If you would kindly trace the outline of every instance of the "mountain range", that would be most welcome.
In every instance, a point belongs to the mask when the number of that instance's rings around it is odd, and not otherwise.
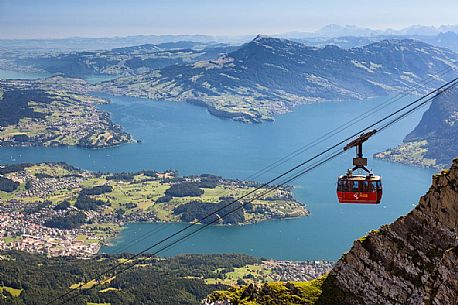
[[[360,99],[389,94],[419,86],[411,93],[420,93],[439,85],[448,77],[440,72],[457,70],[458,55],[452,51],[409,39],[400,40],[396,39],[381,41],[348,50],[329,45],[321,48],[307,46],[301,43],[283,39],[261,36],[256,38],[237,49],[221,56],[215,60],[207,60],[169,66],[151,72],[123,77],[97,85],[95,89],[115,94],[145,97],[152,99],[192,102],[207,107],[212,114],[242,121],[256,122],[272,119],[273,115],[291,110],[296,105],[305,103],[332,100]],[[426,77],[435,76],[427,86],[421,85]]]
[[[390,35],[407,36],[411,35],[426,36],[432,36],[447,32],[453,32],[458,33],[458,25],[425,26],[423,25],[413,25],[405,28],[397,29],[374,29],[352,25],[346,25],[330,24],[321,28],[314,32],[289,32],[278,35],[287,38],[300,38],[323,37],[333,38],[347,36],[364,37],[371,36]]]
[[[89,51],[125,47],[146,44],[157,44],[184,41],[192,41],[202,43],[209,43],[214,42],[238,45],[248,42],[256,35],[252,34],[247,34],[243,35],[234,36],[190,35],[140,35],[91,38],[93,37],[74,37],[55,39],[0,39],[0,47],[8,50],[15,49],[33,49],[39,52],[47,51],[79,51],[84,50]],[[272,33],[273,36],[289,39],[319,39],[323,40],[332,38],[343,37],[398,36],[403,36],[403,38],[413,38],[413,36],[435,36],[447,32],[453,32],[458,34],[458,25],[443,25],[435,27],[434,26],[414,25],[400,29],[388,29],[380,30],[350,25],[345,25],[329,24],[315,31],[303,32],[305,31],[294,31],[282,33]]]
[[[358,36],[356,35],[352,36],[326,37],[320,37],[312,38],[314,37],[300,38],[292,38],[292,40],[305,43],[307,45],[321,47],[328,45],[336,45],[342,48],[350,49],[351,48],[358,47],[384,40],[395,39],[413,39],[427,43],[442,48],[447,48],[458,53],[458,33],[450,31],[433,35],[380,35]]]

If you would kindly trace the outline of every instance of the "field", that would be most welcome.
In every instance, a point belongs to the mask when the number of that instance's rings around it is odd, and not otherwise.
[[[4,286],[0,286],[0,294],[4,292],[6,292],[10,294],[11,296],[16,297],[20,297],[18,296],[22,293],[22,289],[18,289],[10,287]]]
[[[271,268],[264,264],[250,264],[239,268],[235,268],[231,271],[224,273],[223,278],[209,278],[205,279],[205,283],[210,285],[213,284],[221,284],[229,286],[234,286],[239,285],[243,280],[243,284],[248,284],[260,282],[269,282],[273,280],[269,276],[272,272]],[[222,270],[216,270],[221,272]]]

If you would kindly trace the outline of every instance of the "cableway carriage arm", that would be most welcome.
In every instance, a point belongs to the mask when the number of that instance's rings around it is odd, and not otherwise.
[[[365,171],[370,174],[370,171],[366,168],[367,162],[367,158],[364,158],[363,155],[362,144],[366,141],[378,131],[375,129],[365,133],[361,134],[358,138],[354,140],[349,143],[344,147],[344,151],[346,151],[350,149],[351,148],[356,147],[356,156],[353,160],[353,164],[354,166],[352,170],[353,171],[357,169],[361,169]]]

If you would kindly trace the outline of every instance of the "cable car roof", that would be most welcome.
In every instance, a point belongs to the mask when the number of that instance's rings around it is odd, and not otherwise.
[[[375,175],[370,176],[368,175],[350,175],[352,176],[345,175],[341,175],[343,176],[339,176],[339,180],[342,179],[340,180],[363,181],[381,181],[381,176]]]

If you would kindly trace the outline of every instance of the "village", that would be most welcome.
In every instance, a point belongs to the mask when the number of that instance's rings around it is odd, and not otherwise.
[[[31,214],[20,212],[16,209],[16,205],[5,207],[3,204],[0,208],[0,250],[12,250],[23,251],[33,253],[44,254],[50,257],[63,256],[72,256],[84,258],[92,257],[100,251],[100,238],[88,231],[83,229],[77,229],[65,230],[43,226],[43,217],[46,212]],[[48,211],[48,215],[54,212]],[[55,210],[54,214],[59,214]]]
[[[265,268],[273,271],[270,276],[274,282],[278,282],[295,281],[299,282],[302,281],[308,281],[316,278],[330,271],[334,267],[334,262],[330,261],[324,261],[320,260],[314,261],[274,261],[264,261]]]

